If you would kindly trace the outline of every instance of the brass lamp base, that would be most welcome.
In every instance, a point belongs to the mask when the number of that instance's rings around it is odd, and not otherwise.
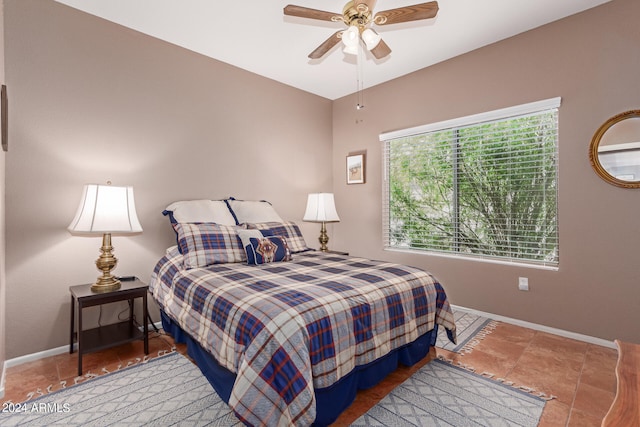
[[[326,227],[326,223],[323,221],[321,224],[321,231],[319,239],[320,245],[320,251],[324,252],[328,252],[328,248],[327,244],[329,240],[327,233]]]
[[[106,232],[103,236],[102,246],[100,249],[101,255],[95,262],[97,268],[102,272],[102,276],[99,276],[96,281],[91,287],[92,292],[108,292],[119,289],[121,285],[119,280],[111,274],[111,270],[117,265],[117,260],[112,252],[113,248],[111,244],[111,234]]]

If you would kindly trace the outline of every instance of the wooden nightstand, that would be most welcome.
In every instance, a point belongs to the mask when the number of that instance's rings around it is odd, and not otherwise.
[[[74,353],[75,306],[77,301],[78,321],[78,331],[77,335],[78,349],[78,376],[82,376],[82,355],[98,351],[136,340],[144,339],[144,348],[145,354],[149,353],[148,347],[147,302],[148,285],[135,278],[131,280],[122,280],[120,289],[108,292],[96,293],[91,290],[91,284],[70,286],[71,300],[70,345],[70,353]],[[88,307],[116,302],[128,300],[129,306],[129,320],[86,330],[82,330],[82,310]],[[142,298],[143,308],[143,332],[134,325],[133,318],[134,298]]]

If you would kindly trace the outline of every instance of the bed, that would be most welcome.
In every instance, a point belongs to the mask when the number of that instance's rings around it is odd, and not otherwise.
[[[169,216],[177,236],[177,245],[169,248],[154,268],[150,282],[150,292],[160,308],[163,327],[178,342],[186,343],[188,352],[220,396],[245,425],[329,425],[352,402],[358,389],[372,387],[401,364],[410,366],[424,358],[435,341],[438,328],[444,327],[450,340],[455,341],[455,323],[444,289],[433,276],[424,270],[393,263],[309,250],[296,223],[282,220],[268,202],[248,202],[229,199],[214,207],[183,209],[185,201],[170,205],[164,213]],[[213,201],[197,201],[205,206]]]

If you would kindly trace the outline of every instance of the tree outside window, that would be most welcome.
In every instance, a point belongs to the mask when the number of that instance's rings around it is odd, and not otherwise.
[[[387,174],[385,185],[385,243],[388,248],[419,250],[558,266],[557,175],[557,107],[540,112],[428,132],[392,139],[385,141],[385,158]]]

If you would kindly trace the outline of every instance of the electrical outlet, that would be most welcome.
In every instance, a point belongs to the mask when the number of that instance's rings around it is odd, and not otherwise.
[[[524,291],[528,291],[529,289],[528,278],[524,277],[519,277],[518,282],[518,286],[519,290]]]

